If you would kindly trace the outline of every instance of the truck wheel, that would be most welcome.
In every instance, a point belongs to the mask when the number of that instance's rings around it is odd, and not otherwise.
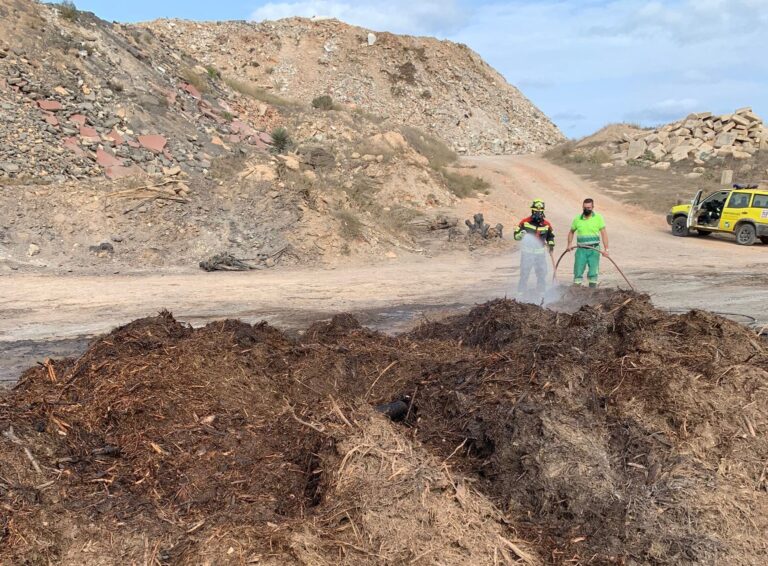
[[[747,223],[745,223],[738,226],[735,232],[736,240],[738,244],[743,245],[752,245],[756,240],[756,231],[754,226]]]
[[[689,235],[689,230],[687,226],[687,217],[679,216],[674,219],[672,223],[672,234],[680,237],[684,237]]]
[[[711,231],[698,229],[696,231],[696,235],[700,237],[704,237],[709,236],[713,233]]]

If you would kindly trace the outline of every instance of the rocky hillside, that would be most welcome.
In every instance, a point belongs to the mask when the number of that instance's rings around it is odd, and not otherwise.
[[[658,169],[667,169],[673,163],[689,160],[700,165],[717,158],[749,159],[759,151],[768,149],[768,131],[761,117],[752,112],[752,108],[741,108],[731,114],[717,115],[707,112],[692,114],[682,120],[653,129],[643,129],[625,125],[611,125],[576,143],[576,150],[588,155],[604,152],[615,165],[625,165],[629,161],[645,162]]]
[[[462,234],[428,230],[436,221],[442,227],[456,225],[439,221],[461,199],[485,188],[480,179],[450,171],[456,156],[442,142],[416,129],[345,108],[291,103],[245,80],[232,80],[211,65],[205,65],[148,29],[105,22],[90,14],[25,0],[2,0],[0,10],[0,269],[50,269],[95,272],[167,268],[193,269],[211,255],[228,252],[262,269],[281,263],[323,263],[355,257],[388,257],[456,246]]]
[[[557,127],[513,86],[466,46],[436,39],[374,32],[333,20],[313,20],[293,18],[272,22],[253,23],[241,22],[199,23],[175,20],[160,20],[147,23],[144,27],[173,45],[178,51],[188,53],[233,79],[251,81],[269,92],[306,103],[321,95],[329,95],[335,102],[392,120],[397,123],[417,126],[447,141],[459,153],[482,154],[522,153],[541,150],[565,139]]]
[[[147,32],[102,21],[86,13],[55,8],[27,0],[4,0],[0,7],[0,141],[0,177],[32,182],[101,177],[118,178],[143,172],[153,174],[178,165],[187,172],[201,172],[210,168],[212,159],[227,152],[223,144],[243,142],[254,148],[266,148],[264,133],[280,120],[276,110],[244,97],[238,97],[209,78],[206,70],[190,57],[167,50]]]
[[[715,115],[707,112],[692,114],[681,120],[653,128],[643,128],[633,124],[611,124],[580,140],[564,143],[546,153],[546,157],[602,187],[616,198],[628,204],[649,209],[664,215],[672,205],[688,202],[699,189],[707,194],[734,184],[756,184],[768,186],[768,130],[760,117],[749,108],[742,108],[731,114]]]

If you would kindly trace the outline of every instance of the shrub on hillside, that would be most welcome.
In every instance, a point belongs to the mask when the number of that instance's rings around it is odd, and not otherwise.
[[[332,98],[328,95],[324,95],[316,97],[312,101],[312,107],[321,110],[331,110],[335,108]]]
[[[442,174],[448,189],[455,195],[461,198],[465,198],[473,196],[479,193],[487,193],[490,188],[490,183],[481,178],[471,175],[464,175],[443,170]]]
[[[340,222],[340,235],[347,240],[359,239],[363,233],[363,224],[351,211],[337,211],[336,216]]]
[[[441,140],[418,129],[410,126],[404,126],[400,129],[402,134],[412,148],[428,159],[430,166],[434,169],[438,170],[455,162],[459,156]]]
[[[272,139],[273,149],[274,153],[283,153],[291,147],[292,141],[288,132],[284,127],[278,127],[272,131],[271,135]]]
[[[56,6],[56,7],[61,17],[67,20],[72,21],[76,21],[79,15],[79,11],[73,2],[69,0],[65,0]]]
[[[200,93],[205,93],[210,89],[206,78],[197,73],[193,69],[186,67],[179,72],[180,77],[189,84],[195,87]]]

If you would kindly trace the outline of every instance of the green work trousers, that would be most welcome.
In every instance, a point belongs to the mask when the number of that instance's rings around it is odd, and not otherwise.
[[[577,248],[575,251],[574,272],[574,284],[581,286],[584,272],[588,267],[588,279],[590,286],[596,286],[598,282],[600,255],[598,248],[592,249]]]

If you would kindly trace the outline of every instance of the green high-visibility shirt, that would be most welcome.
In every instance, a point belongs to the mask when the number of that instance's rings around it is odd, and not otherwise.
[[[585,217],[583,214],[575,217],[570,228],[576,233],[577,239],[577,244],[581,245],[597,247],[600,243],[600,231],[606,227],[604,219],[600,214],[593,212],[589,217]]]

